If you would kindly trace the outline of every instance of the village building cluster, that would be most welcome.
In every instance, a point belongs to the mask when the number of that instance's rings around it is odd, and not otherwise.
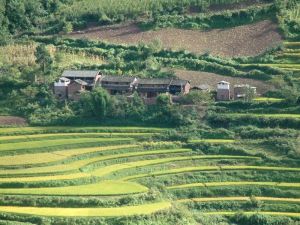
[[[56,82],[54,84],[54,92],[56,96],[60,99],[79,100],[81,93],[85,91],[89,91],[97,87],[101,87],[107,90],[111,95],[115,95],[119,94],[129,96],[136,92],[145,99],[155,98],[160,94],[164,93],[168,93],[172,95],[184,95],[189,93],[190,89],[190,81],[178,79],[168,78],[160,79],[162,78],[146,78],[142,79],[134,77],[124,76],[112,76],[104,75],[99,71],[64,71],[61,78]]]
[[[111,76],[102,74],[100,71],[84,71],[66,70],[62,75],[57,82],[54,83],[54,92],[57,98],[62,100],[67,99],[76,101],[80,99],[80,94],[86,91],[90,91],[97,87],[101,87],[107,90],[112,95],[121,95],[130,96],[136,92],[146,101],[150,102],[160,94],[167,93],[173,96],[186,95],[192,90],[196,91],[211,92],[210,86],[206,84],[191,87],[190,81],[186,80],[170,78],[140,78],[128,76]],[[247,100],[254,97],[256,94],[256,87],[249,86],[248,84],[238,85],[234,85],[232,93],[230,82],[221,81],[217,84],[216,95],[216,100],[219,101],[242,100]]]
[[[249,85],[247,84],[238,85],[234,85],[233,90],[233,95],[232,93],[231,86],[229,82],[224,81],[220,81],[217,85],[217,93],[216,100],[219,101],[241,100],[250,100],[256,96],[257,94],[257,88]]]

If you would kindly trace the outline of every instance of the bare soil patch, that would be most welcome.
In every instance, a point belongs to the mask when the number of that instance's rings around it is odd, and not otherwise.
[[[240,84],[249,84],[249,85],[257,87],[257,92],[258,94],[262,94],[274,88],[273,86],[265,82],[251,79],[243,78],[237,78],[219,75],[214,73],[201,72],[197,71],[191,71],[185,70],[177,69],[176,68],[175,73],[178,78],[189,80],[191,81],[191,85],[192,87],[202,85],[209,85],[211,89],[211,90],[215,90],[218,82],[223,80],[229,82],[232,86]],[[233,92],[233,87],[232,90]]]
[[[69,36],[76,38],[85,38],[111,42],[121,44],[130,44],[147,43],[160,39],[164,47],[178,50],[179,49],[183,49],[202,54],[208,52],[214,55],[226,57],[251,56],[257,55],[263,53],[265,50],[282,42],[282,38],[277,29],[277,25],[269,20],[263,21],[248,25],[240,26],[228,29],[216,29],[207,31],[189,30],[170,28],[157,30],[143,31],[135,24],[128,24],[100,27],[92,27],[80,32],[75,32]]]
[[[0,116],[0,125],[9,125],[7,126],[13,125],[22,126],[27,125],[27,123],[25,119],[20,117],[8,116]]]

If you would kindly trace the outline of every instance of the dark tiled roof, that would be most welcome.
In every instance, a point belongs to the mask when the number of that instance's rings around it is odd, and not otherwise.
[[[103,88],[110,90],[123,91],[123,90],[125,91],[134,89],[129,85],[102,85]]]
[[[203,85],[194,86],[192,89],[205,90],[209,90],[211,87],[208,85],[205,84]]]
[[[183,86],[190,82],[191,81],[178,79],[173,79],[171,83],[171,85],[178,86]]]
[[[62,81],[63,81],[67,82],[71,80],[69,79],[64,77],[60,77],[62,78],[58,78]]]
[[[77,70],[79,71],[73,70],[75,71],[69,70],[65,70],[67,71],[64,71],[62,75],[63,77],[72,78],[94,78],[101,73],[99,72],[101,71],[79,70],[81,71]]]
[[[101,80],[101,82],[121,82],[130,83],[134,82],[135,78],[136,77],[122,76],[104,76]]]
[[[168,79],[152,78],[154,79],[150,78],[148,79],[138,79],[137,83],[142,85],[146,84],[146,85],[150,84],[148,85],[170,85],[170,84],[172,80],[173,79]]]
[[[218,84],[231,84],[229,82],[225,81],[222,81],[218,82]]]
[[[139,92],[157,92],[164,93],[169,91],[169,88],[167,87],[138,87],[137,90]]]
[[[88,83],[82,80],[78,79],[76,79],[75,82],[79,84],[84,86],[88,85]]]

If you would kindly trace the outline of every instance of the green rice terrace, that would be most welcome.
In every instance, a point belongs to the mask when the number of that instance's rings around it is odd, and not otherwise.
[[[0,213],[0,218],[15,224],[46,224],[46,220],[54,224],[72,224],[82,220],[87,222],[101,224],[106,222],[114,224],[131,217],[133,221],[150,218],[160,220],[166,215],[186,210],[198,221],[221,221],[227,219],[235,221],[239,218],[246,218],[260,215],[266,218],[280,218],[284,221],[300,221],[300,188],[299,145],[294,148],[288,142],[293,142],[299,133],[296,129],[240,127],[226,129],[219,127],[192,130],[164,128],[138,127],[32,127],[0,128]],[[253,118],[262,117],[275,120],[288,118],[299,124],[299,115],[281,114],[252,114]],[[236,114],[237,118],[243,118],[244,114]],[[272,137],[277,137],[275,145],[272,142]],[[257,133],[257,138],[250,133]],[[269,104],[279,104],[275,101]]]
[[[0,0],[0,225],[300,225],[300,0]]]

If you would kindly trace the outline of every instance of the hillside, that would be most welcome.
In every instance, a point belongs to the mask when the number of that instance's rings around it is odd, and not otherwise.
[[[70,35],[70,37],[79,38],[87,38],[97,40],[106,41],[119,44],[127,44],[150,43],[156,40],[160,40],[163,47],[178,50],[184,49],[194,53],[203,54],[208,52],[214,55],[225,57],[254,56],[263,53],[268,49],[281,43],[282,39],[280,34],[278,32],[278,27],[270,21],[262,21],[254,24],[241,26],[228,29],[215,29],[208,31],[186,30],[171,28],[165,28],[157,30],[143,31],[135,24],[120,25],[104,27],[92,28],[75,33]]]
[[[300,3],[296,0],[113,0],[17,0],[0,0],[0,224],[9,225],[208,225],[300,225]]]

